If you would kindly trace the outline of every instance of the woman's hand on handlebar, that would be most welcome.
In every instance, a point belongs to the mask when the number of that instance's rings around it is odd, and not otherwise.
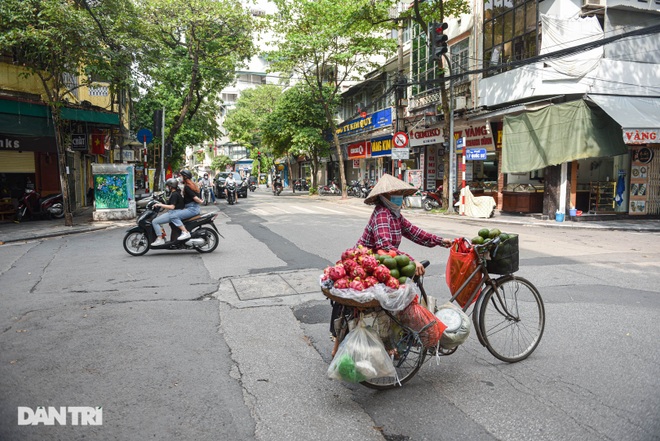
[[[425,273],[425,267],[418,261],[416,261],[414,262],[416,266],[415,273],[416,276],[423,276]]]

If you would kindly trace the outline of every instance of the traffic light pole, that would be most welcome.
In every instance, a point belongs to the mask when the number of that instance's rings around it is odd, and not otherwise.
[[[454,205],[453,196],[455,191],[456,177],[456,154],[455,150],[454,127],[454,83],[452,79],[452,71],[450,58],[445,53],[443,56],[447,64],[447,68],[449,71],[450,81],[449,79],[450,86],[450,90],[449,111],[450,109],[449,134],[449,180],[448,178],[449,187],[448,200],[450,201],[447,208],[448,212],[454,212]]]

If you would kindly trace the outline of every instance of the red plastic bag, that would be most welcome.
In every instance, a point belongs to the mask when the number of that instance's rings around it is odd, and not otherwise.
[[[455,295],[463,284],[474,271],[477,267],[477,259],[475,251],[467,239],[463,238],[456,238],[450,249],[450,253],[446,268],[446,282],[452,295]],[[462,307],[466,305],[473,291],[481,282],[482,274],[478,273],[460,293],[456,299],[457,303]]]
[[[422,343],[425,348],[436,347],[446,328],[446,326],[430,311],[419,303],[417,296],[404,310],[399,313],[399,319],[402,324],[418,332]]]

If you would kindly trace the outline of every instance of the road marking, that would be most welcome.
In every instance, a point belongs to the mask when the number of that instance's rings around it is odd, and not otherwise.
[[[343,211],[339,211],[323,207],[318,206],[314,205],[316,206],[312,206],[316,209],[324,211],[338,214],[342,214],[344,213]]]

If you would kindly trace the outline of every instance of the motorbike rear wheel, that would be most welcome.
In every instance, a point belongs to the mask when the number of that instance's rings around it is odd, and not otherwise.
[[[123,246],[127,253],[134,256],[140,256],[145,254],[150,248],[149,244],[149,240],[147,236],[144,232],[129,232],[124,236]]]
[[[426,198],[422,201],[422,205],[425,211],[431,211],[434,207],[434,205],[431,199],[427,198]]]
[[[60,219],[64,218],[65,214],[64,211],[63,204],[59,203],[55,203],[52,208],[57,209],[55,212],[51,211],[50,210],[51,217],[56,219]]]
[[[219,241],[219,237],[217,233],[213,229],[205,227],[201,227],[195,231],[198,235],[205,239],[205,244],[201,246],[195,246],[194,249],[200,253],[209,253],[213,251],[218,247]]]

